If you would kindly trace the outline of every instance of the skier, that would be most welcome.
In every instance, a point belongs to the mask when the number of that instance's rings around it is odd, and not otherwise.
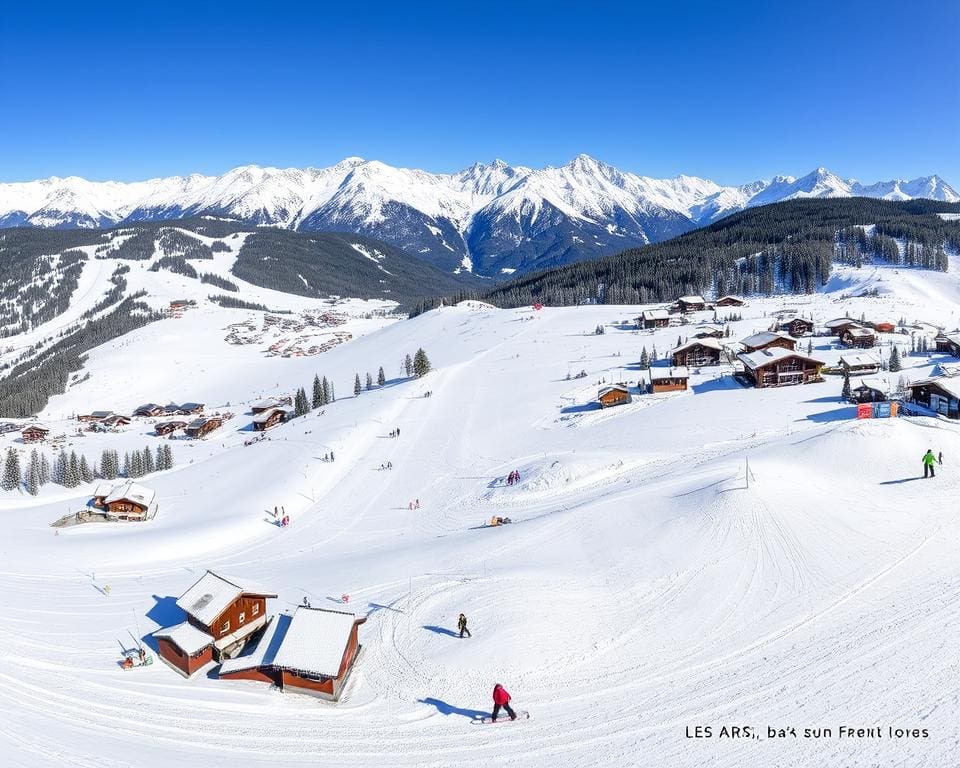
[[[472,637],[472,635],[467,627],[467,619],[464,613],[460,613],[458,621],[459,636],[462,640],[466,632],[467,637]]]
[[[933,453],[931,448],[927,450],[922,459],[924,467],[924,478],[935,477],[935,470],[936,458]]]
[[[416,499],[415,502],[415,509],[419,509],[420,508],[420,504],[419,499]]]
[[[938,457],[937,462],[939,465],[942,465],[942,460],[943,456],[942,451],[938,453]]]
[[[495,723],[502,707],[507,712],[511,720],[516,720],[516,715],[510,705],[511,697],[501,684],[497,683],[493,690],[493,696],[494,706],[491,720]]]

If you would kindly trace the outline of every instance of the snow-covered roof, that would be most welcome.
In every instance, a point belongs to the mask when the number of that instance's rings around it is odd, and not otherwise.
[[[661,367],[651,368],[649,372],[652,381],[677,378],[688,378],[688,371],[687,367],[681,366],[676,367]]]
[[[180,409],[185,410],[189,410],[202,409],[205,405],[202,403],[188,402],[180,405]]]
[[[741,340],[741,345],[754,347],[769,343],[778,339],[786,340],[792,343],[795,343],[794,339],[783,334],[769,331],[762,331],[747,337]]]
[[[112,485],[108,483],[99,483],[96,487],[93,496],[96,497],[105,497],[109,496],[112,491]]]
[[[273,665],[327,677],[334,677],[338,675],[343,658],[356,618],[354,614],[324,609],[317,609],[298,606],[281,641]]]
[[[724,300],[732,300],[741,302],[745,301],[743,297],[735,295],[728,295],[730,294],[721,296],[716,299],[717,302]]]
[[[628,393],[629,391],[628,387],[624,385],[608,385],[610,386],[605,386],[599,389],[598,393],[598,397],[601,397],[606,394],[612,392],[619,392]]]
[[[283,409],[276,407],[270,407],[257,414],[253,418],[253,422],[258,423],[265,423],[277,413],[284,413]]]
[[[706,337],[704,338],[699,338],[691,339],[677,347],[671,350],[671,354],[676,353],[695,346],[699,346],[706,347],[720,351],[722,350],[722,344],[718,339],[710,337]]]
[[[953,377],[941,377],[932,377],[911,382],[908,386],[911,387],[926,385],[933,385],[945,391],[956,398],[960,399],[960,381]]]
[[[97,419],[104,419],[112,415],[114,415],[114,411],[104,410],[98,411],[92,411],[90,414],[91,417]]]
[[[854,338],[862,338],[875,336],[873,330],[857,326],[849,329],[844,334]]]
[[[773,347],[749,353],[739,353],[738,358],[748,369],[754,369],[768,365],[790,357],[796,357],[813,362],[819,365],[823,365],[822,361],[816,359],[796,351],[787,349],[780,347]]]
[[[187,654],[192,655],[200,651],[214,641],[213,637],[185,621],[174,626],[155,631],[152,636],[168,638]]]
[[[241,585],[238,580],[230,579],[208,570],[201,578],[177,599],[177,605],[190,615],[204,624],[208,625],[213,621],[242,594],[246,593],[276,598],[276,595],[251,584]]]
[[[110,503],[123,500],[130,501],[143,507],[146,509],[150,507],[154,500],[156,495],[155,491],[138,484],[131,481],[115,487],[111,491],[104,501]]]
[[[871,389],[879,391],[888,395],[892,390],[892,385],[888,379],[881,377],[866,377],[859,379],[860,383],[853,388],[865,387]]]
[[[37,430],[45,432],[49,432],[49,429],[39,424],[30,424],[23,427],[23,431],[33,430]]]
[[[701,296],[693,295],[689,295],[678,298],[677,303],[686,303],[690,304],[697,303],[706,303],[704,298]]]
[[[879,367],[880,363],[879,359],[875,356],[867,353],[859,354],[844,354],[840,356],[839,361],[841,365],[845,365],[849,367],[859,367],[870,366]]]
[[[858,327],[862,327],[860,322],[847,317],[843,318],[838,318],[824,322],[824,327],[831,329],[844,326],[845,325],[851,324]]]
[[[641,317],[645,320],[660,320],[669,319],[670,316],[667,310],[663,309],[655,309],[651,310],[646,310],[642,312]]]
[[[251,409],[264,409],[276,407],[280,405],[280,401],[274,398],[267,398],[256,403],[252,404]]]

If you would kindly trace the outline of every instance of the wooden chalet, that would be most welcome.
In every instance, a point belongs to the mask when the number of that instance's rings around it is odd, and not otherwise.
[[[719,340],[713,338],[691,339],[670,351],[672,366],[681,367],[689,367],[715,365],[720,364],[722,346]]]
[[[115,414],[113,411],[100,410],[98,411],[93,411],[88,414],[77,415],[77,420],[83,422],[100,422]]]
[[[266,600],[278,596],[261,588],[207,570],[199,580],[177,599],[176,604],[184,613],[184,619],[181,623],[154,632],[160,657],[177,671],[188,678],[209,662],[232,657],[241,651],[249,638],[267,624]]]
[[[907,400],[917,404],[952,419],[960,419],[960,381],[955,377],[935,377],[916,381],[907,385],[908,393]]]
[[[714,307],[724,307],[733,306],[740,307],[745,306],[746,302],[742,297],[730,295],[726,295],[717,299],[714,303]]]
[[[773,347],[753,352],[739,354],[738,358],[744,367],[744,373],[757,388],[774,387],[807,383],[820,380],[820,372],[825,363],[804,354],[779,347]]]
[[[133,416],[142,417],[153,417],[162,415],[166,412],[164,406],[154,403],[147,403],[136,408],[133,412]]]
[[[676,304],[680,312],[687,313],[705,310],[707,305],[705,299],[701,296],[695,296],[691,295],[681,297],[677,300]]]
[[[358,628],[367,619],[347,612],[299,606],[291,614],[279,614],[263,634],[256,646],[250,653],[224,661],[219,672],[219,678],[250,680],[271,683],[282,690],[308,694],[332,701],[339,699],[361,650],[358,638]]]
[[[286,417],[286,411],[278,407],[276,407],[261,412],[255,415],[253,419],[253,426],[256,431],[264,431],[285,421]]]
[[[637,326],[644,329],[649,329],[665,327],[669,326],[670,316],[666,309],[655,309],[643,311],[637,319]]]
[[[853,328],[864,328],[863,324],[848,317],[846,318],[838,318],[825,322],[824,326],[832,335],[840,337],[846,331]]]
[[[37,442],[45,440],[50,430],[38,424],[30,424],[21,431],[22,442]]]
[[[256,415],[280,407],[284,404],[279,398],[268,398],[253,404],[250,409],[252,414]]]
[[[217,416],[212,416],[208,417],[200,417],[190,422],[185,428],[185,432],[189,437],[197,439],[205,437],[206,435],[222,426],[223,420]]]
[[[839,364],[845,373],[852,376],[857,375],[863,375],[877,373],[880,369],[880,360],[872,354],[843,354],[839,359]]]
[[[763,331],[747,337],[741,340],[741,344],[745,352],[753,352],[764,349],[776,347],[792,350],[796,348],[796,340],[787,335],[770,331]]]
[[[196,306],[196,301],[191,299],[180,299],[178,300],[171,300],[169,304],[169,309],[172,311],[181,311]]]
[[[851,392],[850,401],[854,403],[861,403],[884,402],[890,400],[891,390],[889,380],[882,378],[863,378],[855,387],[851,381]]]
[[[814,327],[813,322],[800,317],[795,317],[786,321],[781,324],[781,329],[786,331],[792,337],[797,338],[812,333]]]
[[[597,401],[602,408],[610,407],[625,404],[632,402],[632,398],[627,386],[623,385],[611,385],[600,388],[598,392]]]
[[[725,330],[722,326],[707,324],[696,326],[693,333],[694,338],[714,338],[719,339],[723,338]]]
[[[960,332],[946,333],[940,331],[933,339],[936,351],[949,354],[955,357],[960,357]]]
[[[177,415],[197,415],[203,413],[205,405],[201,403],[188,402],[179,405],[177,409]]]
[[[108,519],[115,520],[134,520],[141,521],[151,519],[155,516],[158,510],[158,505],[155,491],[132,481],[128,481],[120,485],[112,487],[107,492],[107,484],[98,484],[93,497],[93,505],[103,511]]]
[[[174,420],[159,423],[155,425],[155,433],[159,436],[165,436],[181,429],[185,429],[187,426],[187,422],[183,421]]]
[[[868,349],[874,347],[876,342],[875,332],[869,328],[861,327],[852,327],[844,330],[840,337],[842,343],[848,347]]]
[[[688,382],[689,376],[687,368],[683,367],[654,367],[649,370],[649,386],[650,392],[654,393],[678,391],[684,391],[688,389]]]
[[[100,420],[99,423],[108,427],[117,427],[131,424],[131,420],[129,417],[119,414],[112,413],[108,416]]]

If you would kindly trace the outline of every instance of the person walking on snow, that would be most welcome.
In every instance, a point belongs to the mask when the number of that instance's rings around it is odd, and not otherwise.
[[[931,477],[935,477],[935,465],[937,460],[931,449],[928,450],[922,459],[924,467],[924,478]]]
[[[467,627],[467,619],[464,613],[459,614],[458,622],[459,636],[462,640],[466,632],[467,637],[472,637],[472,635]]]
[[[516,720],[516,715],[510,705],[511,697],[501,684],[497,683],[493,690],[493,696],[494,706],[491,721],[495,723],[502,707],[505,710],[512,720]]]

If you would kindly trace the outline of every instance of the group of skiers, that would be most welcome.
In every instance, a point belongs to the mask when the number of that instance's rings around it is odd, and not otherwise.
[[[390,431],[389,435],[391,438],[395,438],[399,437],[400,433],[400,431],[398,427]]]
[[[380,470],[392,470],[393,466],[391,461],[389,461],[385,464],[381,463]]]
[[[290,522],[290,516],[285,513],[285,508],[282,506],[278,508],[275,506],[273,514],[278,526],[281,527],[287,527]]]
[[[520,474],[519,470],[515,469],[508,474],[507,479],[507,484],[511,486],[516,483],[520,483]]]
[[[491,718],[491,722],[496,722],[501,710],[505,710],[511,720],[516,720],[517,716],[515,712],[510,706],[511,696],[501,684],[497,683],[493,690],[493,698],[494,706]],[[458,619],[459,638],[463,638],[465,634],[468,638],[472,636],[467,626],[467,618],[464,613],[460,613]]]
[[[933,453],[931,448],[922,456],[922,461],[924,468],[924,478],[935,477],[935,465],[942,465],[943,455],[941,451],[936,457]]]
[[[417,499],[408,503],[408,509],[412,511],[413,510],[418,509],[420,508],[420,504],[419,499]]]

